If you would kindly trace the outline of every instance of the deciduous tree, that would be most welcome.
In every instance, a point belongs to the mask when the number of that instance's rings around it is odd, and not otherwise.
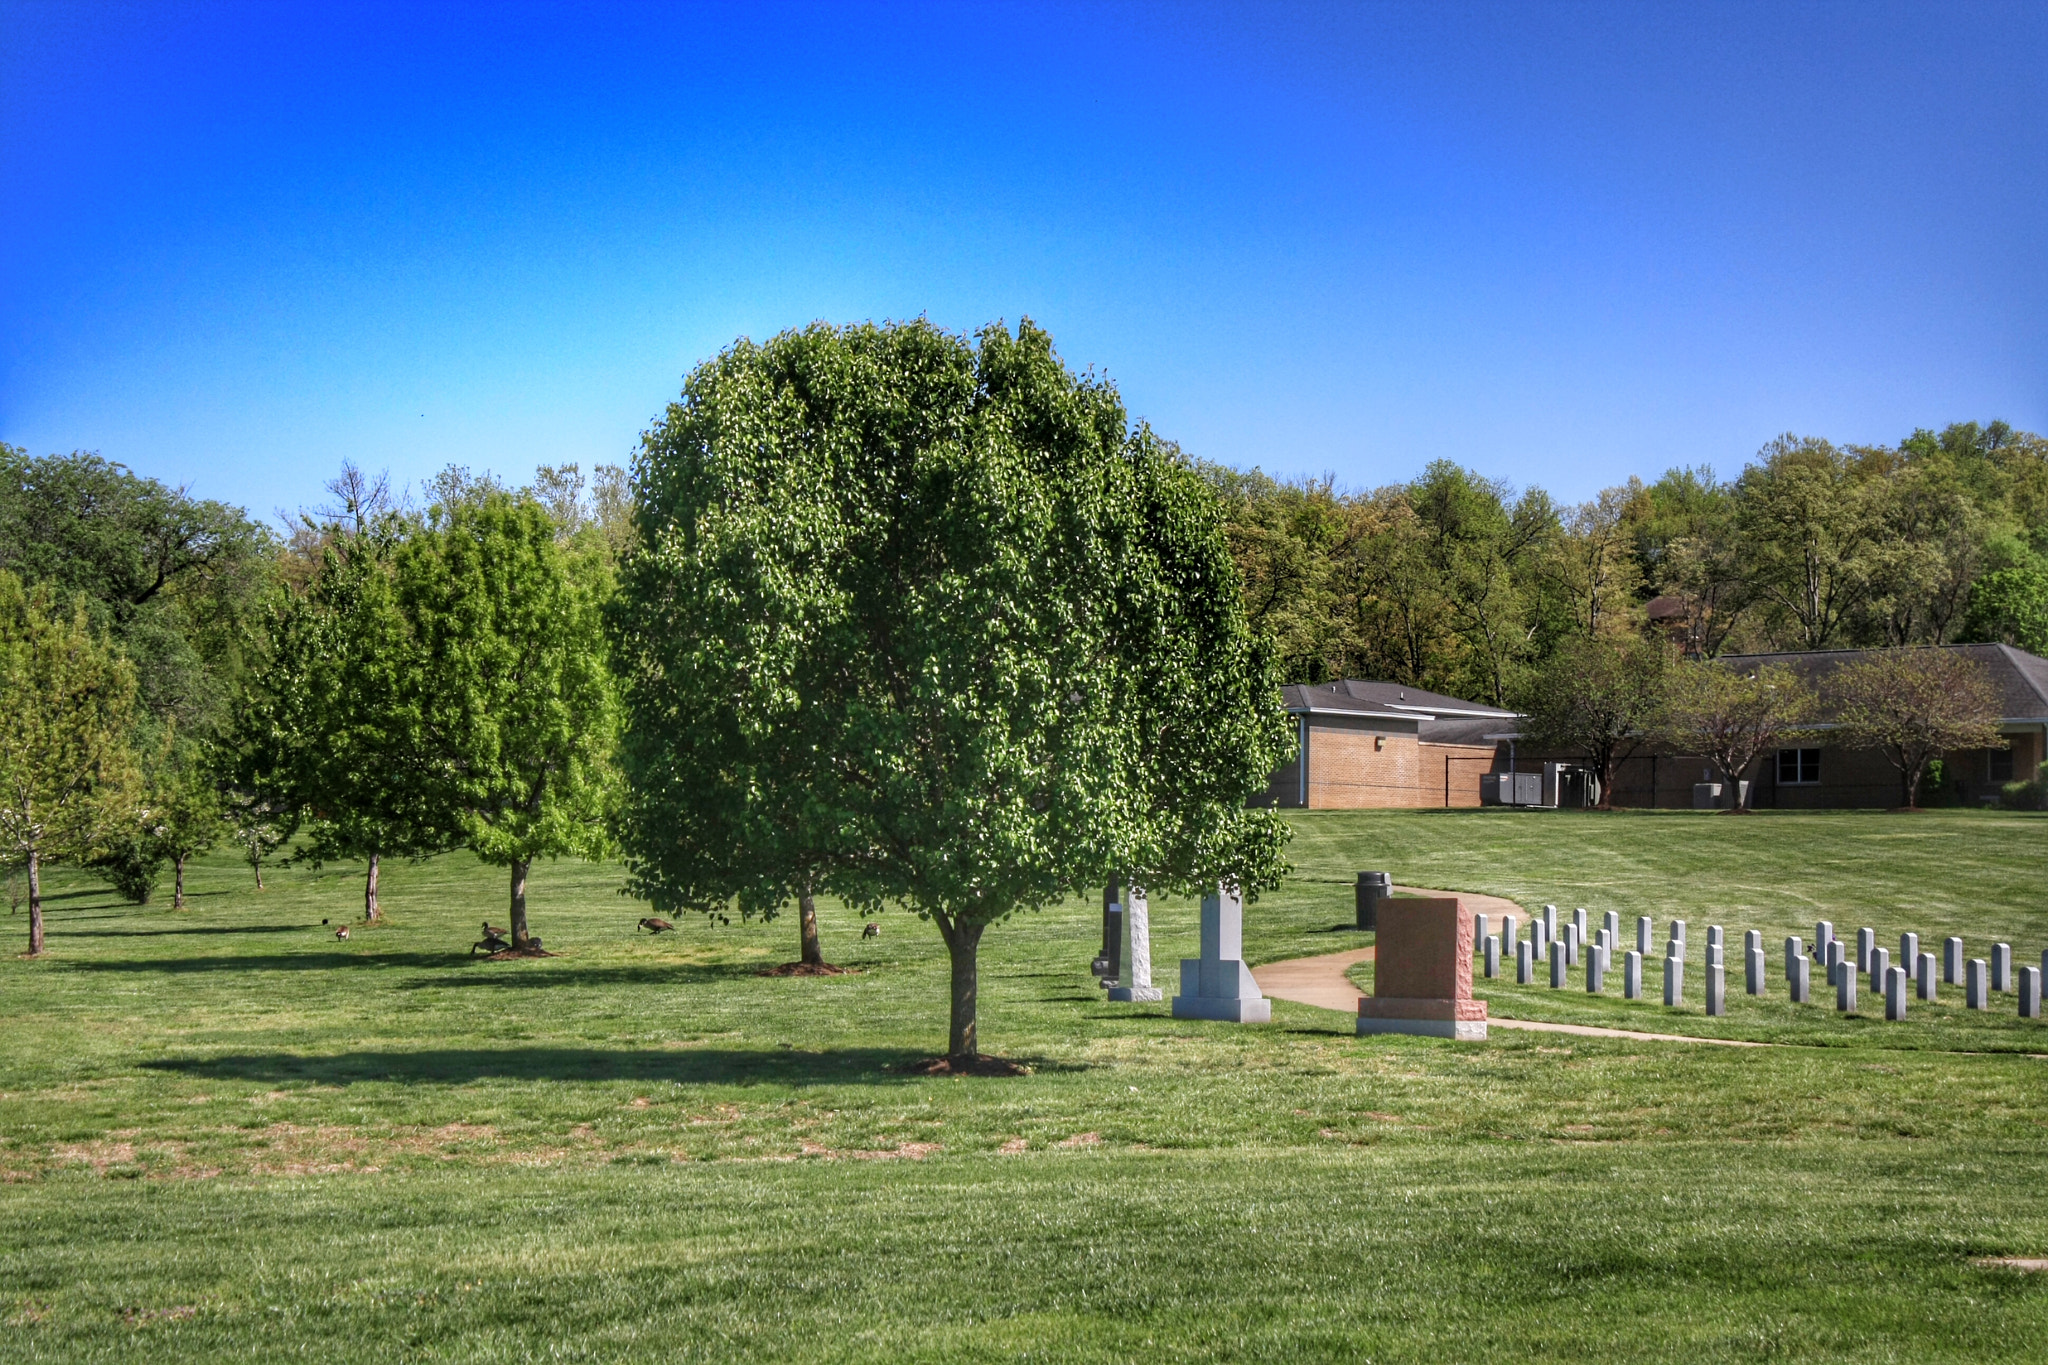
[[[1914,809],[1930,763],[1942,754],[1960,750],[2003,747],[1996,691],[1983,669],[1966,655],[1949,650],[1897,648],[1875,651],[1834,671],[1827,680],[1829,700],[1834,704],[1840,737],[1850,745],[1880,749],[1900,773],[1903,806]]]
[[[99,847],[110,829],[133,818],[140,784],[129,740],[134,718],[136,686],[132,665],[94,637],[81,605],[67,615],[57,609],[48,587],[25,592],[14,575],[0,570],[0,729],[0,853],[26,870],[30,911],[29,953],[37,956],[45,950],[40,871],[49,860],[83,861]]]
[[[1610,636],[1570,638],[1530,674],[1519,699],[1528,738],[1535,743],[1582,753],[1599,778],[1601,809],[1610,809],[1615,767],[1653,737],[1665,704],[1666,647],[1643,638]]]
[[[626,569],[620,628],[631,644],[629,769],[636,788],[627,852],[642,886],[686,905],[729,893],[742,838],[767,827],[762,895],[794,886],[803,853],[830,856],[832,888],[858,907],[898,902],[938,927],[952,962],[948,1064],[975,1064],[979,943],[989,925],[1102,883],[1113,870],[1142,868],[1163,888],[1229,877],[1253,892],[1275,878],[1279,830],[1270,813],[1243,811],[1285,746],[1286,726],[1263,654],[1252,642],[1214,499],[1145,433],[1133,433],[1110,386],[1069,373],[1036,327],[986,329],[975,344],[922,323],[785,333],[762,347],[742,342],[699,368],[647,441],[637,470],[644,549]],[[690,840],[727,841],[713,857],[674,856]],[[694,781],[715,761],[737,776],[704,788]],[[1150,685],[1161,689],[1151,709],[1132,704]]]
[[[1770,664],[1744,670],[1714,661],[1681,660],[1672,667],[1666,679],[1666,702],[1658,729],[1662,738],[1680,753],[1705,756],[1719,772],[1730,793],[1729,810],[1746,810],[1741,779],[1757,758],[1797,732],[1813,711],[1814,693],[1790,669]]]

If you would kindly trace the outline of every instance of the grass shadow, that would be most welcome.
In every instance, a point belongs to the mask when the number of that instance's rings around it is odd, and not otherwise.
[[[159,973],[175,975],[227,972],[283,971],[313,971],[340,968],[380,968],[443,969],[467,960],[459,953],[310,951],[296,954],[277,953],[113,961],[68,961],[61,964],[69,971],[93,973]]]
[[[318,925],[294,924],[290,925],[225,926],[199,926],[159,929],[111,930],[64,930],[60,936],[68,938],[133,938],[179,936],[227,936],[241,934],[307,933],[322,928]]]
[[[714,1049],[645,1050],[557,1047],[522,1047],[327,1054],[257,1053],[143,1062],[144,1069],[212,1080],[238,1080],[269,1084],[296,1082],[338,1086],[375,1082],[460,1085],[485,1080],[556,1081],[566,1082],[623,1080],[693,1084],[907,1084],[922,1079],[912,1068],[929,1061],[929,1053],[903,1048],[863,1048],[822,1051]]]

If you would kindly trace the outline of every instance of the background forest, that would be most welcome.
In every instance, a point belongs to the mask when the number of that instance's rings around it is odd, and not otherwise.
[[[1770,443],[1732,480],[1708,468],[1672,469],[1650,484],[1634,478],[1579,505],[1561,505],[1539,488],[1517,489],[1440,459],[1411,482],[1353,494],[1327,479],[1293,483],[1213,465],[1200,466],[1230,507],[1232,540],[1253,622],[1275,642],[1286,682],[1310,683],[1345,677],[1387,679],[1485,702],[1514,705],[1531,673],[1572,639],[1667,632],[1687,655],[1989,641],[2048,651],[2048,441],[1996,422],[1917,431],[1895,446],[1836,446],[1822,439],[1785,436]]]

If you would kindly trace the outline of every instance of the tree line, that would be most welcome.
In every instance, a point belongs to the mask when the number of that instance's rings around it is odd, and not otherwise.
[[[1895,446],[1837,446],[1820,438],[1785,436],[1771,442],[1732,480],[1705,468],[1673,468],[1650,484],[1635,478],[1573,506],[1439,460],[1411,482],[1349,493],[1327,479],[1288,482],[1205,463],[1200,468],[1228,505],[1229,531],[1254,625],[1273,642],[1287,682],[1374,677],[1502,705],[1515,705],[1536,670],[1575,639],[1669,637],[1684,656],[1995,640],[2048,652],[2048,441],[1997,422],[1916,431]]]

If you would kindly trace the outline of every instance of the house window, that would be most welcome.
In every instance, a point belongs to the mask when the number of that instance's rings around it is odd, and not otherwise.
[[[1992,750],[1989,756],[1989,776],[1991,781],[2003,783],[2014,779],[2014,756],[2011,747]]]
[[[1781,785],[1809,785],[1818,784],[1820,780],[1820,750],[1816,748],[1782,749],[1778,751],[1777,781]]]

